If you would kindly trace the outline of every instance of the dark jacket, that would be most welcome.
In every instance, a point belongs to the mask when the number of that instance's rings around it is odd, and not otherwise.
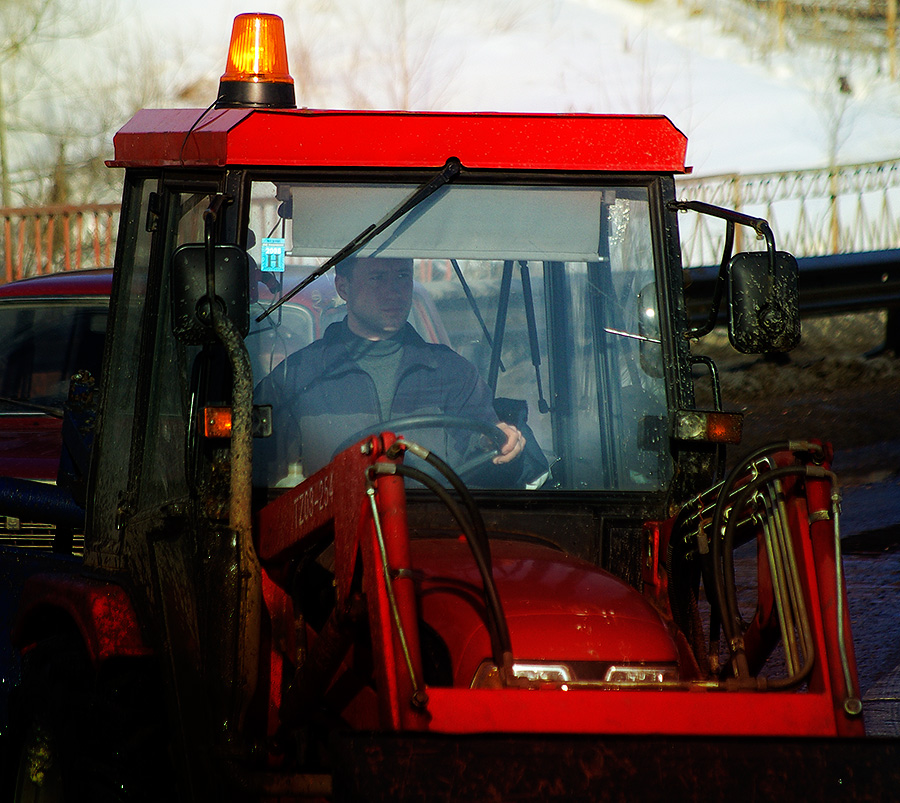
[[[286,358],[256,387],[255,404],[272,404],[274,435],[258,443],[254,454],[256,478],[271,485],[289,473],[289,465],[300,462],[307,477],[329,462],[335,451],[351,437],[385,421],[413,414],[443,414],[478,420],[493,425],[498,422],[490,391],[472,364],[445,345],[426,343],[408,323],[398,335],[404,344],[391,409],[381,412],[373,379],[354,362],[348,349],[348,338],[353,338],[344,321],[328,326],[322,338]],[[400,433],[430,449],[453,464],[470,451],[475,436],[469,431],[426,429]]]

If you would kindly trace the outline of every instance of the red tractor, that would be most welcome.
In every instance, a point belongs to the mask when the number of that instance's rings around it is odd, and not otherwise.
[[[841,570],[837,487],[828,446],[813,440],[774,444],[726,467],[724,447],[740,442],[741,416],[722,410],[715,364],[691,349],[715,324],[724,298],[731,341],[742,353],[786,352],[799,338],[796,261],[778,250],[766,221],[676,197],[674,176],[685,172],[686,138],[664,117],[296,110],[280,19],[267,15],[241,15],[217,101],[206,110],[141,110],[115,137],[114,167],[125,168],[122,209],[102,376],[94,398],[96,429],[64,442],[60,483],[85,510],[84,549],[72,555],[6,548],[6,599],[21,668],[8,670],[10,783],[20,800],[572,799],[769,797],[891,794],[897,751],[866,739]],[[708,323],[692,328],[687,312],[677,216],[689,211],[721,219],[725,249]],[[377,308],[381,337],[361,336],[362,305],[375,289],[396,299]],[[754,229],[764,250],[731,255],[737,225]],[[317,312],[305,337],[291,321],[298,291]],[[695,382],[712,389],[713,409],[697,408]],[[69,458],[92,441],[87,468]]]

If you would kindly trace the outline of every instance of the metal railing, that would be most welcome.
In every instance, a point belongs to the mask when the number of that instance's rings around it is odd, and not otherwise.
[[[110,267],[113,261],[119,213],[119,203],[70,206],[56,206],[17,208],[0,208],[0,253],[3,259],[2,280],[7,282],[34,275],[92,267]]]
[[[775,234],[778,247],[801,257],[900,249],[900,159],[827,168],[756,174],[731,174],[703,177],[688,176],[677,179],[678,197],[687,200],[700,200],[767,219]],[[114,254],[119,211],[119,204],[88,204],[84,205],[0,209],[0,254],[3,260],[0,282],[60,270],[111,266]],[[720,260],[725,226],[718,220],[691,213],[679,217],[685,266],[713,265]],[[737,227],[735,250],[761,248],[750,240],[751,231]]]
[[[768,220],[775,234],[778,248],[802,257],[887,250],[900,247],[900,163],[900,159],[828,168],[746,175],[734,174],[705,177],[678,178],[678,196],[683,199],[704,201]],[[680,218],[683,258],[686,266],[712,265],[720,261],[725,227],[721,221],[688,213]],[[753,250],[760,247],[746,240],[753,232],[737,227],[735,250]]]

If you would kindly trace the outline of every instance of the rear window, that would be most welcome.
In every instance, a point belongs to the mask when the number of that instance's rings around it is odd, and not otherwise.
[[[70,377],[78,370],[87,369],[98,380],[101,368],[107,313],[107,307],[103,300],[42,301],[13,301],[0,304],[0,396],[6,401],[0,401],[0,412],[11,412],[20,409],[8,400],[17,400],[59,408],[66,399]]]

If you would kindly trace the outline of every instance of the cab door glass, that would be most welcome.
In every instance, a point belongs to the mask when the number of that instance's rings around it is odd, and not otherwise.
[[[97,481],[94,491],[94,503],[88,509],[96,555],[112,554],[122,547],[118,529],[120,522],[119,512],[128,509],[133,480],[131,465],[143,314],[150,269],[152,233],[147,225],[148,214],[157,184],[156,179],[133,178],[127,176],[121,219],[128,223],[119,240],[117,258],[117,297],[111,313],[111,347],[107,369],[104,411],[99,423]]]
[[[150,388],[146,413],[139,505],[143,509],[152,508],[188,494],[187,446],[196,431],[197,406],[192,397],[192,374],[199,349],[179,344],[172,332],[170,294],[171,255],[182,244],[204,242],[204,212],[208,207],[213,194],[206,191],[188,191],[170,192],[167,201],[164,228],[161,232],[164,238],[163,258],[153,341],[148,353],[152,354]]]

